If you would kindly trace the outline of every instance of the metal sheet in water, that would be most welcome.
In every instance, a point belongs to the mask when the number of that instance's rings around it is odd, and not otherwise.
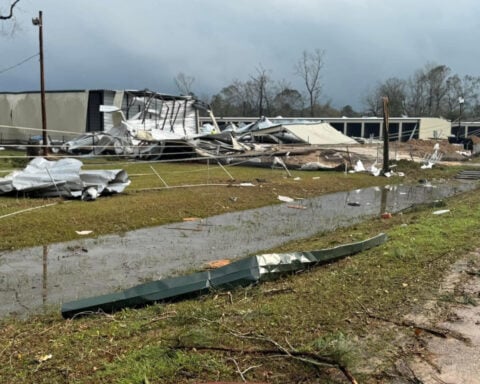
[[[434,201],[476,187],[475,183],[461,183],[453,185],[446,184],[435,187],[417,186],[397,186],[390,188],[370,188],[302,200],[303,210],[289,208],[288,203],[251,210],[215,216],[196,222],[187,222],[172,224],[93,239],[82,239],[75,241],[0,253],[0,316],[28,313],[53,306],[58,307],[60,303],[91,296],[111,293],[149,281],[165,278],[176,272],[199,267],[212,260],[243,257],[290,241],[309,237],[317,233],[351,225],[386,211],[394,213],[417,204]],[[359,203],[352,206],[351,202]]]

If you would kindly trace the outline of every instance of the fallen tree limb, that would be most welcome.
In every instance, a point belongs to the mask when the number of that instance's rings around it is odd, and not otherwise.
[[[468,344],[471,343],[471,340],[457,332],[450,330],[442,328],[432,327],[428,327],[417,324],[412,321],[406,320],[398,321],[390,319],[385,318],[374,314],[367,310],[364,310],[368,317],[385,322],[389,322],[398,326],[419,329],[417,330],[423,331],[438,337],[444,338],[451,337]]]
[[[176,349],[202,351],[213,351],[233,353],[246,354],[264,355],[268,356],[290,358],[311,365],[319,367],[333,367],[339,369],[352,384],[359,384],[348,369],[333,359],[315,354],[317,353],[309,352],[294,351],[287,350],[272,340],[268,339],[263,339],[263,340],[272,342],[278,347],[274,349],[243,349],[223,347],[204,346],[194,345],[196,346],[178,345],[171,348]]]

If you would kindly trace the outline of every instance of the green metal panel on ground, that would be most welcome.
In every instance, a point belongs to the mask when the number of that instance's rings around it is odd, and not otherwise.
[[[99,311],[110,312],[129,307],[140,307],[151,303],[191,297],[208,291],[209,287],[208,279],[209,277],[209,271],[204,272],[200,272],[185,276],[176,277],[145,283],[120,292],[98,296],[65,303],[62,307],[62,316],[68,318],[84,313],[86,314]]]
[[[210,271],[210,283],[212,288],[216,288],[227,289],[239,286],[246,286],[257,282],[260,278],[260,272],[256,256],[252,256],[236,261],[217,269]]]
[[[384,243],[387,239],[387,235],[382,233],[374,237],[360,242],[346,244],[332,248],[305,252],[295,252],[280,254],[267,254],[248,257],[214,270],[194,273],[189,275],[164,279],[139,285],[120,292],[68,302],[62,306],[62,317],[69,318],[98,311],[111,312],[127,307],[134,308],[158,302],[179,300],[193,297],[207,292],[211,289],[228,289],[240,286],[246,286],[260,281],[272,279],[282,275],[304,269],[310,266],[328,263],[366,250]]]

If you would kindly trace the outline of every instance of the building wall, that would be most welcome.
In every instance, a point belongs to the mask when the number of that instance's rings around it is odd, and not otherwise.
[[[41,96],[39,92],[33,92],[31,93],[4,93],[0,94],[0,142],[7,143],[12,141],[19,142],[26,142],[31,136],[42,135]],[[47,132],[51,139],[64,140],[68,140],[85,131],[87,114],[88,100],[88,91],[69,91],[65,92],[46,92],[46,100]]]
[[[446,139],[451,133],[451,122],[443,119],[437,118],[421,118],[420,123],[420,132],[419,139]]]

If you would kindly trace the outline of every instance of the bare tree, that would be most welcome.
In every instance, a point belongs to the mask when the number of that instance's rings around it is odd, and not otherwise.
[[[463,114],[472,117],[476,117],[480,102],[479,97],[480,79],[479,77],[467,75],[462,78],[455,74],[456,75],[451,76],[446,80],[447,88],[447,92],[445,98],[445,117],[451,120],[455,120],[459,118],[460,112],[460,105],[459,101],[460,99],[464,101],[464,109]]]
[[[181,72],[177,74],[177,75],[174,79],[174,81],[180,93],[180,94],[187,95],[193,95],[192,88],[192,84],[194,83],[195,79],[194,77],[188,76],[182,72]]]
[[[423,116],[440,116],[444,113],[446,97],[448,90],[447,80],[451,71],[450,68],[444,65],[438,65],[430,63],[423,68],[417,71],[409,81],[408,107],[410,115]]]
[[[256,99],[257,112],[258,116],[263,116],[266,111],[268,115],[271,110],[271,98],[272,100],[271,89],[272,81],[268,74],[268,72],[261,64],[257,69],[257,74],[250,76],[251,80],[250,84],[252,88],[255,95]]]
[[[224,116],[250,116],[255,114],[255,107],[256,101],[253,95],[254,94],[253,89],[252,82],[246,83],[234,79],[234,82],[221,90],[219,94],[213,96],[211,104],[217,114]]]
[[[362,102],[366,107],[365,113],[376,117],[381,115],[382,110],[381,99],[381,94],[379,90],[381,84],[379,84],[372,90],[370,89],[366,91],[364,97],[362,98]]]
[[[315,113],[315,105],[317,104],[321,91],[322,86],[321,81],[321,70],[324,65],[324,51],[317,49],[313,52],[304,51],[301,58],[298,62],[295,67],[296,74],[302,78],[308,94],[310,114],[313,117]]]
[[[406,100],[406,81],[395,77],[387,79],[384,83],[379,83],[373,91],[366,94],[364,101],[369,112],[375,116],[380,116],[383,111],[383,97],[387,97],[389,101],[389,110],[391,116],[403,116],[406,112],[405,104]]]
[[[283,116],[300,116],[302,112],[303,108],[303,98],[299,91],[291,87],[289,83],[284,80],[277,83],[275,94],[273,101],[274,114],[279,114]]]
[[[14,13],[13,12],[15,7],[20,0],[14,0],[10,5],[9,9],[9,13],[5,14],[4,13],[0,11],[0,20],[8,20],[13,18],[14,17]]]

